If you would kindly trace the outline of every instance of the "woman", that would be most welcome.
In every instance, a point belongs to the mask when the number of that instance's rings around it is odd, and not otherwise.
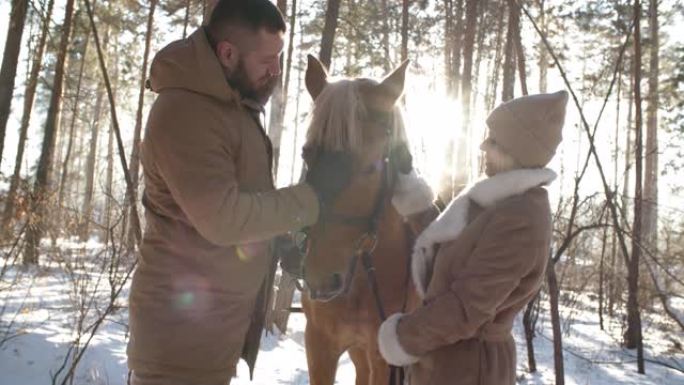
[[[560,141],[568,95],[562,92],[521,97],[498,106],[487,118],[488,136],[481,146],[484,156],[487,177],[468,188],[450,203],[446,210],[417,239],[413,257],[413,280],[424,300],[423,306],[409,314],[393,314],[382,324],[378,335],[380,351],[388,363],[400,366],[410,365],[409,378],[411,385],[468,384],[515,384],[516,348],[511,332],[515,316],[535,295],[542,283],[548,258],[551,236],[551,216],[547,191],[542,187],[555,179],[555,173],[545,167],[553,156]]]

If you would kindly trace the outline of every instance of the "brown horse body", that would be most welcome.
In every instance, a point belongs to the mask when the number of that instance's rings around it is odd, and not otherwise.
[[[303,307],[307,320],[305,333],[306,349],[311,385],[333,385],[339,357],[347,350],[356,370],[356,385],[386,385],[389,379],[389,367],[380,355],[377,344],[377,331],[382,322],[367,272],[359,260],[347,294],[326,302],[311,300],[307,296],[303,296]],[[416,307],[418,299],[409,278],[409,268],[410,248],[413,236],[398,213],[392,208],[390,202],[386,201],[384,214],[379,222],[377,246],[371,255],[377,286],[377,293],[386,315]]]
[[[403,91],[405,64],[379,83],[369,79],[359,79],[328,83],[326,71],[316,59],[310,56],[306,79],[307,88],[316,102],[304,152],[305,161],[311,166],[320,151],[345,151],[354,155],[354,176],[350,184],[337,198],[331,208],[323,208],[319,222],[307,231],[307,251],[304,263],[304,277],[308,293],[303,296],[303,306],[307,321],[305,336],[307,358],[311,385],[333,385],[340,355],[347,351],[356,369],[356,385],[387,385],[391,369],[378,352],[377,332],[382,320],[379,305],[386,315],[415,308],[419,300],[410,280],[410,256],[414,234],[403,217],[395,210],[391,203],[393,179],[397,169],[402,169],[402,164],[395,164],[390,153],[397,143],[406,141],[401,115],[394,105]],[[375,283],[371,282],[361,257],[363,250],[368,251]]]

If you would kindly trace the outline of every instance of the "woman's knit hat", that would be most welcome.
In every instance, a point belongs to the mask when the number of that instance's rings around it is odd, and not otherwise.
[[[562,139],[562,129],[564,124],[568,94],[565,90],[555,93],[530,95],[517,98],[501,104],[491,112],[486,121],[489,128],[489,137],[524,168],[532,168],[545,167],[553,157],[557,147]]]

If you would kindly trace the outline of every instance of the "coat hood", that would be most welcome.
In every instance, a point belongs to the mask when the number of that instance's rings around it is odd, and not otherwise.
[[[200,27],[188,38],[172,42],[157,53],[151,65],[149,85],[154,92],[159,93],[167,89],[182,89],[211,97],[225,103],[239,103],[241,98],[237,92],[231,88],[226,79],[220,64],[208,41],[204,28]]]

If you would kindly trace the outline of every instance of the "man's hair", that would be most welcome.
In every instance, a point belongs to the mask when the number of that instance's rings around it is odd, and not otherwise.
[[[239,29],[255,33],[264,27],[269,33],[286,32],[286,24],[283,15],[275,5],[269,0],[219,0],[211,15],[207,28],[207,32],[211,45],[215,49],[218,42],[225,40],[230,40],[233,34]],[[233,43],[239,43],[233,40]]]

